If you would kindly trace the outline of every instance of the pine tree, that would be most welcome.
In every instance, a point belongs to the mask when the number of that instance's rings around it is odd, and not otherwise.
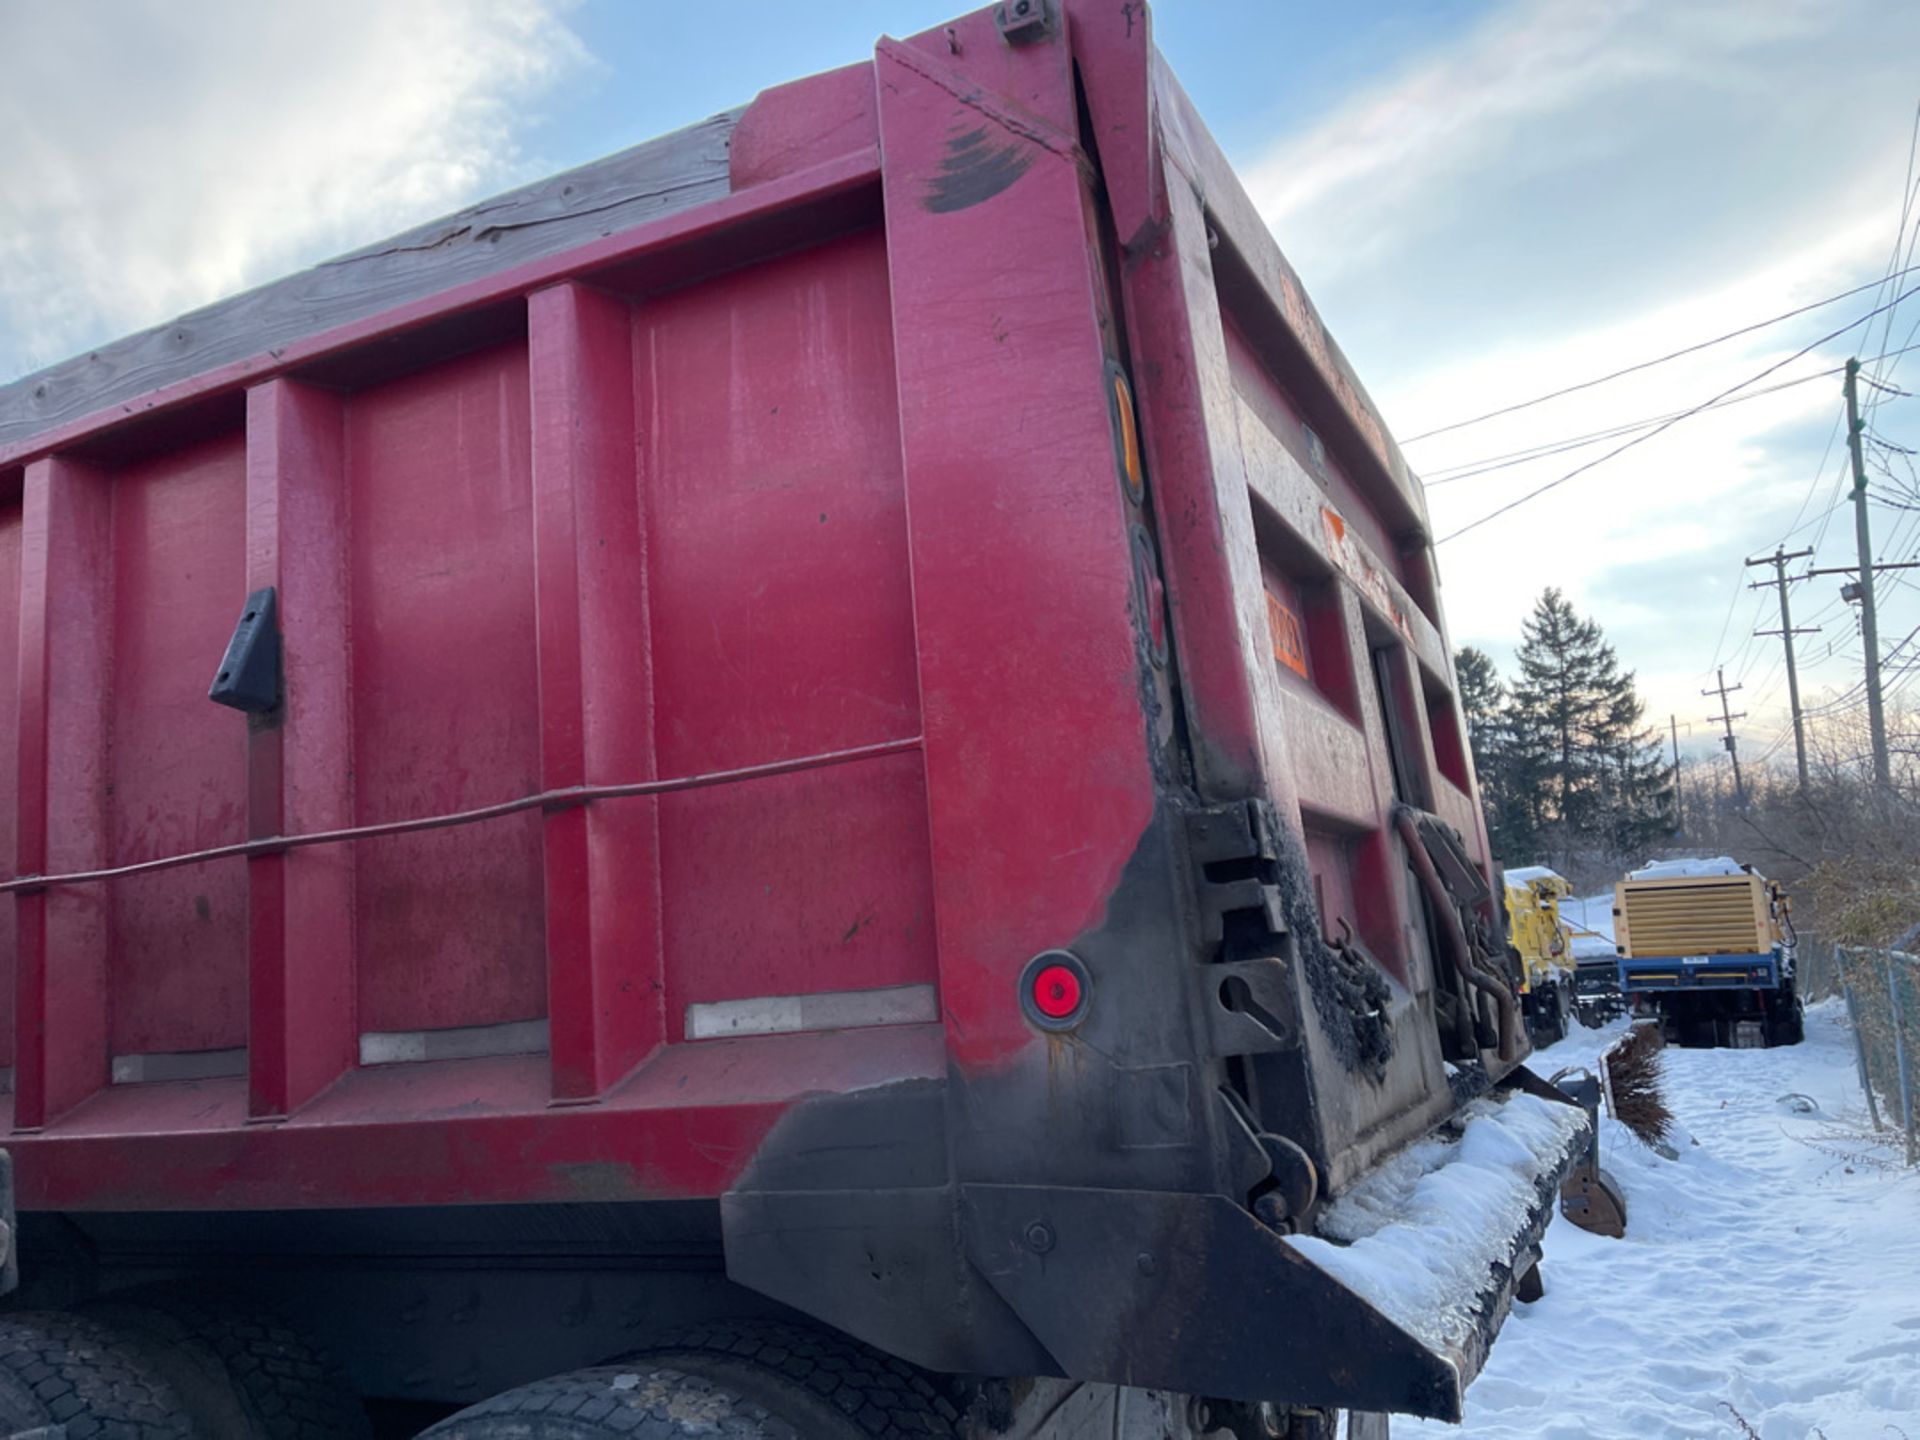
[[[1633,671],[1615,675],[1595,739],[1609,779],[1605,841],[1612,856],[1638,859],[1649,845],[1671,834],[1675,827],[1673,774],[1661,751],[1657,736],[1644,725],[1645,708],[1635,688]]]
[[[1543,592],[1522,628],[1523,638],[1506,713],[1514,753],[1506,773],[1518,809],[1526,815],[1534,837],[1563,869],[1624,859],[1670,828],[1671,784],[1654,739],[1643,727],[1644,710],[1630,672],[1624,672],[1595,622],[1580,618],[1556,588]]]
[[[1454,657],[1461,703],[1466,718],[1468,737],[1490,842],[1495,856],[1516,864],[1527,863],[1536,844],[1529,811],[1521,800],[1524,767],[1513,745],[1512,729],[1507,712],[1507,693],[1492,658],[1472,646],[1462,648]]]
[[[1505,696],[1505,688],[1500,682],[1495,664],[1489,656],[1475,647],[1467,646],[1456,652],[1455,663],[1461,705],[1466,717],[1470,743],[1477,770],[1492,752],[1491,747],[1495,730],[1501,722],[1501,709]]]

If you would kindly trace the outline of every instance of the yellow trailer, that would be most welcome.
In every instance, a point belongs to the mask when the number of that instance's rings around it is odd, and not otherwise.
[[[1658,1012],[1671,1040],[1688,1045],[1773,1045],[1798,1043],[1802,1033],[1801,1004],[1795,993],[1795,940],[1790,901],[1779,884],[1728,857],[1662,862],[1634,871],[1616,886],[1613,916],[1621,991],[1636,1010]]]

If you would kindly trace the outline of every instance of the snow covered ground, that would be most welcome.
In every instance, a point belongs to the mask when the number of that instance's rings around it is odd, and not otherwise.
[[[1830,1002],[1809,1009],[1806,1043],[1782,1050],[1666,1050],[1667,1091],[1679,1121],[1678,1161],[1664,1160],[1603,1119],[1602,1162],[1627,1194],[1630,1232],[1621,1242],[1586,1234],[1556,1216],[1544,1245],[1545,1298],[1515,1307],[1468,1398],[1463,1428],[1394,1418],[1393,1436],[1486,1440],[1660,1440],[1671,1437],[1741,1437],[1740,1416],[1762,1440],[1920,1440],[1920,1173],[1902,1170],[1890,1134],[1876,1141],[1868,1125],[1842,1009]],[[1534,1058],[1542,1076],[1568,1065],[1588,1065],[1622,1027],[1581,1030]],[[1818,1108],[1803,1114],[1781,1096],[1808,1097]]]

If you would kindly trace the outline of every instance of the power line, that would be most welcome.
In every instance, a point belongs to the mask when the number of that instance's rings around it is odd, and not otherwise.
[[[1818,487],[1823,476],[1844,416],[1843,412],[1837,412],[1819,461],[1815,467],[1814,476],[1787,532],[1780,539],[1780,545],[1803,529],[1801,518]],[[1744,579],[1743,575],[1737,577],[1719,635],[1716,640],[1713,660],[1704,674],[1712,672],[1719,664],[1734,611],[1737,607]],[[1836,496],[1816,520],[1830,516],[1840,502],[1837,496],[1838,482],[1836,482]]]
[[[1422,484],[1430,490],[1481,474],[1600,442],[1707,409],[1724,408],[1839,374],[1846,368],[1844,364],[1696,408],[1695,412],[1679,411],[1648,417],[1577,436],[1546,442],[1527,448],[1421,473]],[[1920,349],[1920,344],[1909,348]]]
[[[1643,362],[1551,392],[1405,438],[1400,444],[1409,445],[1437,435],[1457,430],[1595,386],[1740,337],[1824,307],[1868,290],[1880,289],[1910,271],[1903,270],[1829,297]]]
[[[1436,545],[1446,543],[1569,481],[1665,431],[1678,423],[1772,374],[1821,346],[1856,328],[1898,304],[1920,287],[1916,286],[1832,332],[1808,344],[1793,354],[1652,429],[1637,435],[1611,450],[1499,507],[1436,541]]]
[[[1915,243],[1920,242],[1920,226],[1916,226],[1913,240],[1907,240],[1908,221],[1913,215],[1915,200],[1920,197],[1920,181],[1915,181],[1915,156],[1920,153],[1920,104],[1916,104],[1905,169],[1900,191],[1902,202],[1886,272],[1881,282],[1882,287],[1890,287],[1903,264],[1902,247],[1905,240],[1907,259],[1911,258]],[[1891,342],[1895,315],[1889,312],[1882,330],[1881,346],[1882,354],[1871,362],[1877,367],[1883,364],[1887,348]],[[1869,397],[1867,408],[1870,415],[1883,401],[1881,397]],[[1866,334],[1871,344],[1871,326]],[[1885,379],[1890,370],[1879,378]]]

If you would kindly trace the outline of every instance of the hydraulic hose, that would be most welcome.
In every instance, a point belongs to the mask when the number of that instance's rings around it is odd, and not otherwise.
[[[1394,826],[1405,844],[1411,863],[1447,933],[1454,968],[1470,986],[1492,997],[1499,1013],[1498,1059],[1508,1063],[1516,1058],[1515,1025],[1516,1007],[1511,991],[1477,967],[1457,910],[1421,838],[1412,808],[1404,806],[1395,807]]]

